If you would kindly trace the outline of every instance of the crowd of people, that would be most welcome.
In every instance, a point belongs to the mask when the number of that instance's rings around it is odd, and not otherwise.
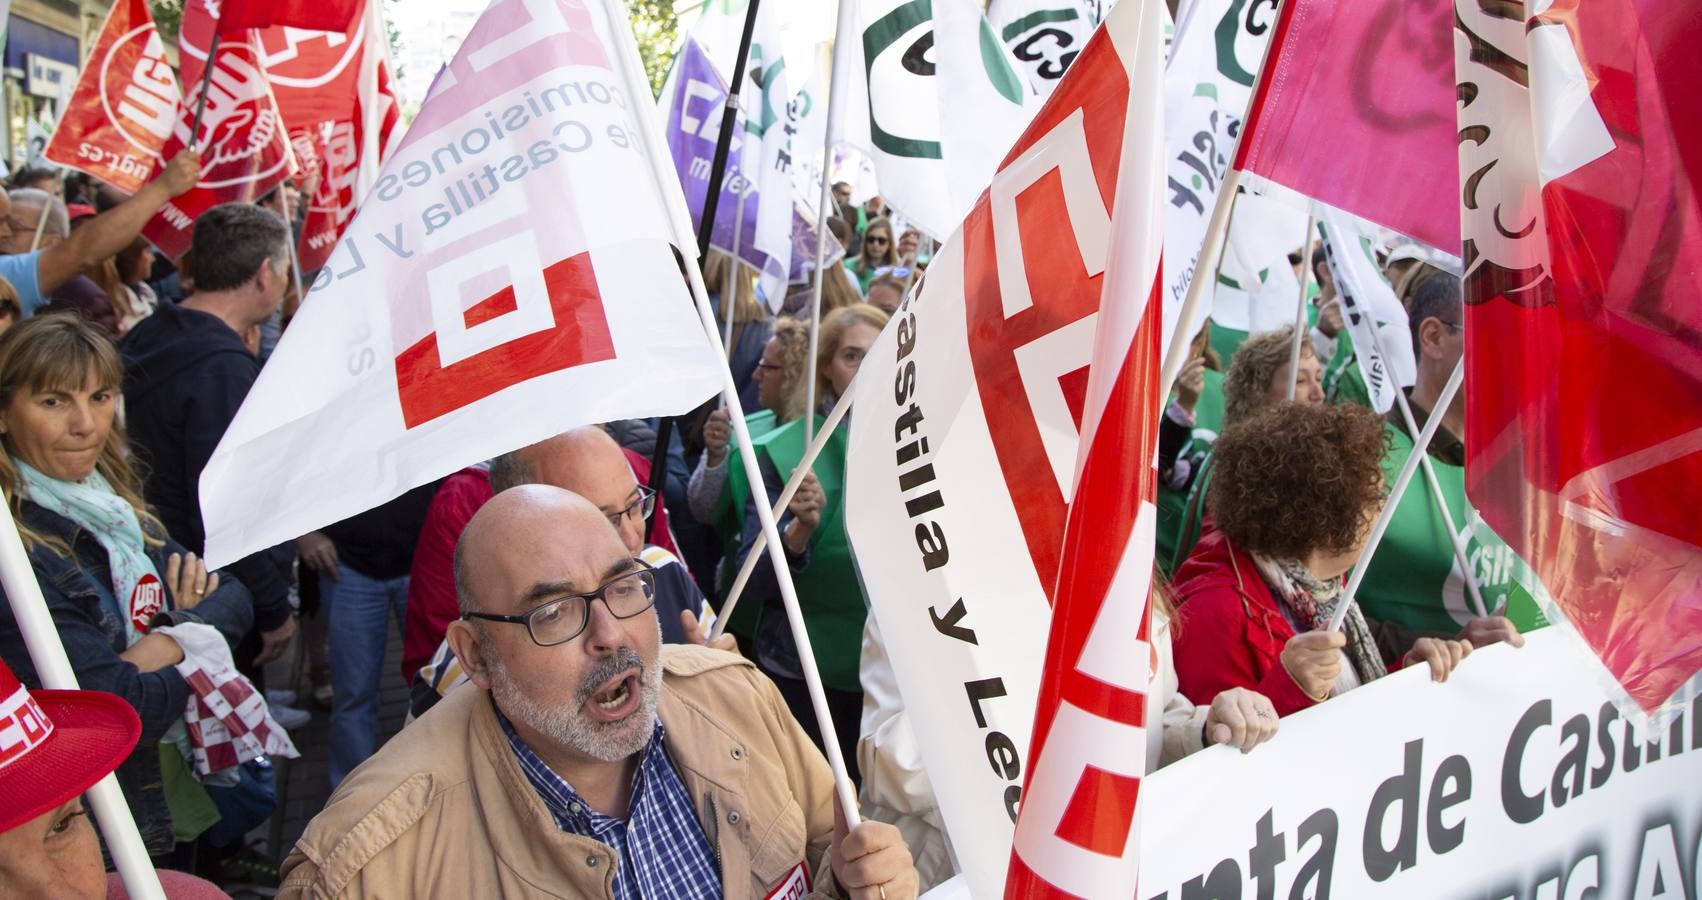
[[[30,884],[56,896],[102,896],[101,853],[77,796],[112,770],[157,867],[278,889],[286,896],[521,896],[547,884],[588,897],[764,896],[796,879],[821,895],[902,899],[950,877],[952,858],[856,569],[845,527],[846,429],[837,430],[779,517],[780,536],[842,754],[861,793],[861,825],[846,828],[774,568],[760,554],[736,607],[725,603],[760,534],[755,503],[774,505],[804,456],[806,434],[844,397],[877,335],[924,275],[936,244],[873,199],[856,206],[842,183],[830,226],[845,259],[824,274],[815,355],[810,354],[811,285],[765,298],[750,267],[714,253],[705,268],[765,488],[748,483],[728,411],[715,400],[678,421],[664,447],[655,420],[582,427],[466,468],[361,514],[210,572],[204,563],[199,477],[301,297],[289,254],[302,226],[295,187],[202,214],[184,259],[158,259],[139,231],[164,203],[192,187],[200,161],[187,152],[129,198],[84,177],[22,171],[0,208],[0,483],[82,693],[45,692],[11,604],[0,607],[0,692],[57,724],[52,738],[0,749],[0,780],[30,799],[0,818],[0,892]],[[1395,247],[1384,271],[1408,312],[1419,378],[1408,394],[1416,425],[1442,418],[1428,453],[1436,478],[1413,482],[1349,605],[1343,589],[1397,472],[1414,450],[1413,422],[1372,412],[1323,257],[1301,248],[1320,285],[1308,324],[1226,341],[1206,328],[1196,338],[1160,421],[1157,621],[1149,767],[1220,743],[1251,752],[1291,714],[1410,665],[1441,681],[1475,649],[1544,624],[1521,580],[1481,521],[1451,535],[1443,520],[1475,523],[1464,493],[1461,400],[1437,407],[1462,351],[1460,282],[1416,248]],[[244,837],[276,812],[270,754],[314,714],[279,695],[231,710],[231,728],[279,737],[228,755],[199,724],[212,672],[265,698],[267,665],[300,643],[307,666],[287,688],[329,717],[329,801],[295,846],[258,860]],[[386,648],[399,635],[410,717],[401,735],[382,742],[378,709]],[[80,765],[37,778],[56,747],[79,747]],[[218,896],[212,885],[172,876],[172,896]]]

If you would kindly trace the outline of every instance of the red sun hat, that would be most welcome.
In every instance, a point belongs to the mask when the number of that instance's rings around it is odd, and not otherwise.
[[[8,801],[0,807],[0,834],[58,807],[80,794],[123,763],[135,746],[141,733],[141,722],[132,707],[118,696],[102,692],[78,690],[27,690],[4,662],[0,660],[0,794]]]

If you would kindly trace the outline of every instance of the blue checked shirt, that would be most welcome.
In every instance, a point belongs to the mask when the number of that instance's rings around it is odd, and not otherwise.
[[[616,900],[641,900],[661,898],[701,898],[713,900],[722,896],[719,868],[684,785],[668,757],[664,745],[664,729],[659,719],[635,773],[627,822],[603,815],[586,804],[573,788],[527,747],[499,710],[498,719],[526,777],[563,831],[596,839],[613,849],[619,861],[612,886]]]

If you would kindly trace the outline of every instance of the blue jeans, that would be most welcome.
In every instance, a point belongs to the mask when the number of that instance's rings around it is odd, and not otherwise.
[[[328,611],[329,661],[333,692],[329,776],[333,790],[346,775],[375,752],[379,683],[387,644],[389,618],[393,613],[398,631],[403,627],[409,578],[373,579],[339,563],[337,579],[320,576],[321,599]]]

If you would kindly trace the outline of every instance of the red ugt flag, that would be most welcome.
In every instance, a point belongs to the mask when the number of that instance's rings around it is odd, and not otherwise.
[[[289,176],[294,166],[294,159],[265,67],[261,47],[253,32],[222,37],[210,80],[205,82],[206,100],[198,133],[191,135],[217,12],[206,0],[193,0],[185,5],[180,35],[181,75],[186,90],[171,134],[162,149],[161,160],[168,160],[185,147],[196,146],[202,157],[201,177],[196,187],[167,204],[144,229],[143,235],[174,260],[189,249],[193,222],[202,212],[220,203],[256,201]]]
[[[1702,22],[1689,6],[1648,0],[1558,0],[1533,17],[1499,18],[1466,3],[1455,36],[1460,87],[1459,152],[1465,246],[1468,491],[1490,524],[1534,567],[1559,607],[1638,705],[1651,711],[1693,679],[1702,664],[1702,519],[1695,514],[1697,485],[1702,485],[1702,208],[1695,185],[1702,176],[1702,128],[1691,92],[1702,77]]]
[[[345,32],[357,17],[364,4],[363,0],[223,0],[218,17],[220,31],[227,33],[251,28],[290,27],[307,30],[334,32]]]
[[[130,194],[139,189],[162,162],[162,150],[175,124],[181,93],[145,0],[120,0],[114,3],[57,127],[45,151],[46,158],[58,164],[84,171]]]
[[[1110,233],[1110,249],[1086,390],[1074,496],[1069,509],[1031,750],[1032,762],[1023,794],[1005,892],[1006,897],[1134,896],[1138,869],[1137,801],[1146,757],[1146,697],[1153,674],[1148,641],[1156,514],[1155,457],[1160,400],[1158,380],[1163,349],[1160,263],[1164,155],[1162,141],[1162,20],[1157,3],[1123,3],[1114,10],[1053,96],[1069,92],[1072,78],[1088,76],[1090,58],[1096,51],[1121,58],[1130,87]]]
[[[1284,0],[1270,49],[1233,165],[1454,254],[1459,251],[1460,215],[1446,192],[1432,187],[1456,182],[1455,92],[1448,37],[1455,10],[1450,0],[1402,0],[1398,2],[1337,2],[1333,0]]]

